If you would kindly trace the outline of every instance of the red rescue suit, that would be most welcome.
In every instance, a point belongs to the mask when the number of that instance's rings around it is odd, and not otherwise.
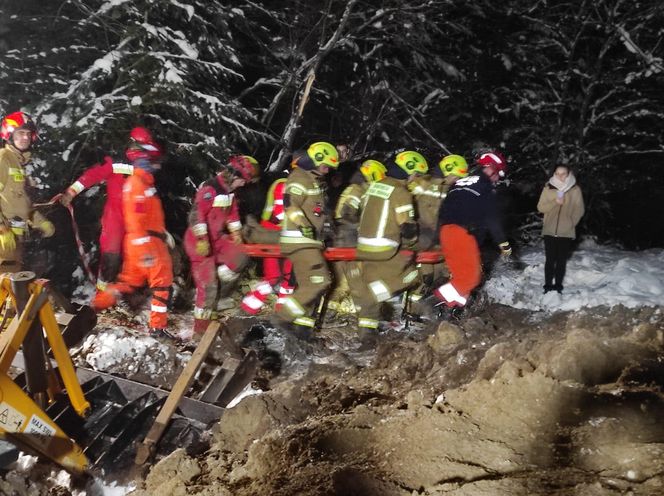
[[[106,182],[107,197],[104,207],[101,220],[101,234],[99,239],[100,247],[100,264],[98,281],[97,285],[98,289],[103,290],[108,282],[115,281],[120,269],[122,248],[125,231],[122,204],[122,189],[127,177],[133,174],[134,167],[130,164],[115,162],[110,156],[105,156],[103,162],[90,167],[67,189],[74,197],[89,188],[102,182]]]
[[[196,287],[194,315],[195,319],[194,331],[198,333],[204,332],[216,309],[216,305],[219,298],[227,295],[232,289],[248,259],[232,235],[238,236],[242,226],[239,215],[238,202],[224,181],[222,174],[218,174],[216,177],[203,183],[196,194],[184,238],[184,248],[191,261],[191,268]],[[197,243],[208,240],[210,248],[209,253],[203,255],[196,251]]]
[[[252,315],[257,314],[265,304],[269,295],[273,293],[275,286],[279,285],[277,292],[277,299],[275,310],[279,309],[287,296],[293,293],[293,287],[290,283],[292,264],[288,258],[263,258],[263,278],[254,289],[243,298],[241,308],[246,312]],[[285,212],[284,205],[284,195],[286,179],[282,178],[275,181],[270,187],[267,194],[265,207],[261,216],[261,225],[269,230],[280,231]]]
[[[151,329],[164,329],[167,325],[167,309],[170,289],[173,279],[171,259],[166,242],[166,233],[163,208],[154,186],[154,178],[151,173],[139,167],[135,167],[134,174],[127,178],[123,189],[122,202],[126,234],[124,242],[124,258],[121,272],[117,283],[109,284],[106,291],[98,292],[92,305],[97,311],[114,305],[121,294],[130,294],[141,288],[147,281],[152,293],[150,323]]]

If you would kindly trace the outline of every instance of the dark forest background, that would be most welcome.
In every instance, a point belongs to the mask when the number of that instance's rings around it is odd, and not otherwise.
[[[421,150],[433,167],[447,153],[469,154],[480,142],[502,149],[509,158],[509,180],[504,189],[514,241],[528,241],[538,236],[537,197],[555,164],[566,163],[574,167],[588,207],[580,233],[635,250],[664,245],[664,221],[660,199],[664,190],[664,71],[664,3],[659,0],[503,0],[269,1],[159,0],[112,1],[95,0],[0,0],[0,110],[4,114],[21,108],[36,116],[41,130],[34,175],[41,180],[41,200],[61,191],[104,152],[121,159],[129,129],[138,123],[150,127],[167,147],[168,159],[159,182],[167,203],[170,228],[180,234],[195,187],[232,153],[253,154],[272,174],[283,167],[290,151],[318,139],[349,144],[358,158],[380,157],[402,147]],[[102,199],[94,194],[75,201],[81,224],[96,223]],[[50,212],[60,226],[68,221],[62,208]],[[306,105],[299,104],[310,83]]]

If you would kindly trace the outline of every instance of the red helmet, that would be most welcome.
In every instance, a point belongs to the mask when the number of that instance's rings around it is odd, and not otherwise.
[[[488,167],[493,167],[501,178],[505,177],[507,170],[507,162],[505,158],[501,152],[497,151],[487,151],[479,154],[476,161],[479,166],[483,168]]]
[[[143,127],[134,127],[130,133],[130,140],[128,148],[126,151],[127,158],[132,162],[139,159],[156,160],[160,159],[163,154],[161,147],[156,143],[154,141],[152,135],[149,130]]]
[[[228,164],[235,174],[242,178],[247,182],[251,182],[257,179],[260,173],[259,163],[253,157],[246,155],[237,155],[230,157]]]
[[[33,143],[37,138],[37,128],[32,118],[28,114],[18,111],[7,115],[4,119],[3,117],[0,128],[0,138],[6,141],[9,141],[14,131],[18,129],[25,129],[31,131],[31,138]]]

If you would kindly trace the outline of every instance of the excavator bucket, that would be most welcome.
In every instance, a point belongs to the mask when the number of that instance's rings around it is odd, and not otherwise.
[[[88,305],[79,305],[74,308],[74,313],[65,313],[67,312],[56,313],[56,319],[59,325],[62,326],[62,336],[66,346],[70,349],[80,344],[83,340],[94,328],[97,322],[97,316],[94,310]]]

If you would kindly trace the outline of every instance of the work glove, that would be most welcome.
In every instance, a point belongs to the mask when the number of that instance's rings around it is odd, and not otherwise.
[[[171,233],[167,231],[165,231],[165,242],[167,246],[171,249],[175,249],[175,240]]]
[[[6,226],[0,226],[0,248],[4,251],[11,251],[15,250],[16,246],[16,239],[14,234],[11,229]]]
[[[76,195],[76,193],[70,188],[69,188],[60,196],[59,200],[61,204],[65,207],[69,207],[73,199]]]
[[[35,226],[41,233],[43,237],[48,238],[54,235],[55,231],[55,227],[54,227],[53,223],[47,220],[42,221],[42,222]]]
[[[243,243],[242,234],[241,236],[241,231],[234,231],[230,233],[231,240],[232,240],[234,244],[238,245]]]
[[[314,239],[315,239],[314,233],[314,229],[312,227],[308,226],[300,226],[299,229],[303,236],[307,238]]]
[[[197,255],[202,256],[208,256],[210,253],[210,244],[208,240],[206,239],[201,239],[197,241],[196,242],[195,247],[195,251]]]
[[[500,255],[506,258],[509,258],[512,253],[512,249],[508,241],[505,242],[501,243],[498,245],[502,254]]]

